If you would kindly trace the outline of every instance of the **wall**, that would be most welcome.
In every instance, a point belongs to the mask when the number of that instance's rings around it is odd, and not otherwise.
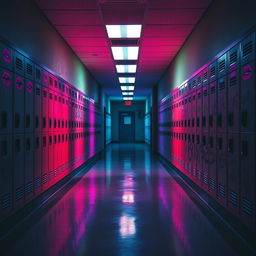
[[[62,37],[58,34],[35,4],[33,0],[25,0],[21,1],[15,0],[9,1],[1,1],[0,16],[0,36],[7,40],[19,49],[29,55],[43,65],[47,67],[80,90],[97,101],[99,96],[98,91],[98,84],[89,73],[81,62],[66,43]]]
[[[253,13],[254,1],[231,1],[217,1],[213,3],[208,11],[191,35],[159,83],[158,88],[158,150],[161,155],[221,205],[243,224],[255,232],[256,228],[256,149],[255,145],[256,127],[255,110],[256,106],[255,67],[256,56],[255,51],[256,46],[255,35],[255,19]],[[179,87],[184,80],[188,81]]]
[[[164,74],[158,85],[158,100],[161,100],[165,96],[173,89],[177,87],[203,65],[208,62],[221,51],[238,39],[253,26],[256,25],[255,16],[255,0],[249,0],[244,1],[236,0],[232,1],[228,0],[214,0],[210,7],[185,43],[180,51],[170,65],[170,66]]]
[[[125,106],[122,101],[111,101],[111,114],[112,134],[111,132],[112,141],[118,141],[119,139],[119,112],[122,111],[135,111],[135,140],[139,142],[143,142],[145,138],[144,120],[145,106],[145,101],[133,101],[133,102],[132,106]]]

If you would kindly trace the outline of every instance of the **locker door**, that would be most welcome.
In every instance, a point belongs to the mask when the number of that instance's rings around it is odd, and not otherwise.
[[[13,160],[12,139],[12,135],[0,135],[0,164],[1,168],[0,177],[0,196],[1,200],[0,213],[0,221],[1,221],[10,214],[10,213],[12,209],[12,200],[13,196],[12,189],[13,191],[12,184],[12,166]]]
[[[54,134],[53,132],[49,132],[49,138],[48,136],[49,144],[49,187],[50,187],[55,183],[54,180]]]
[[[212,62],[214,63],[210,64],[209,69],[209,80],[210,82],[214,82],[217,78],[217,69],[216,65],[217,66],[216,62]]]
[[[201,122],[202,118],[202,91],[201,89],[197,91],[196,102],[196,135],[197,139],[196,158],[196,165],[197,179],[200,184],[201,184],[202,180],[202,154],[204,145],[202,143],[202,126]]]
[[[0,121],[0,134],[5,134],[12,133],[13,123],[13,74],[10,72],[6,70],[0,68],[0,78],[1,76],[0,85],[0,103],[1,101],[0,108],[0,116],[1,114]]]
[[[240,177],[239,170],[239,163],[240,165],[239,158],[240,154],[239,143],[239,133],[233,132],[229,132],[228,135],[228,144],[227,142],[228,148],[227,158],[228,176],[228,207],[231,212],[237,215],[239,214],[239,203],[240,199],[239,190]]]
[[[34,96],[34,129],[36,133],[41,132],[41,124],[42,116],[41,118],[42,112],[42,89],[40,84],[36,84]]]
[[[43,87],[49,88],[50,84],[49,83],[49,75],[47,71],[43,70],[42,71],[42,83]]]
[[[48,130],[49,132],[53,132],[54,130],[54,92],[51,90],[49,90],[48,93],[48,107],[49,105],[48,110],[49,115],[48,118]]]
[[[37,195],[41,192],[41,188],[42,180],[41,182],[42,164],[42,137],[40,132],[38,132],[33,135],[35,136],[34,143],[34,190],[36,195]]]
[[[2,43],[0,41],[0,67],[4,68],[5,69],[9,69],[7,70],[12,71],[13,69],[13,64],[14,54],[12,49],[6,46]]]
[[[44,132],[46,133],[42,133],[42,173],[41,177],[42,183],[42,189],[45,190],[48,186],[48,181],[49,163],[49,146],[48,137],[48,133]]]
[[[34,81],[34,76],[35,70],[33,62],[27,58],[25,58],[25,78],[29,80]]]
[[[217,181],[216,168],[217,170],[216,162],[217,158],[216,153],[216,141],[217,143],[216,134],[214,133],[209,133],[209,139],[208,144],[209,142],[208,159],[208,167],[209,173],[208,171],[209,194],[214,198],[216,198],[216,187]]]
[[[34,152],[33,147],[34,143],[33,138],[34,140],[33,133],[29,133],[31,134],[25,134],[25,198],[26,202],[30,201],[33,198],[34,194],[33,187],[34,189],[33,179],[34,181]]]
[[[36,65],[35,66],[35,81],[38,85],[39,83],[41,87],[42,84],[42,70],[40,66]]]
[[[24,92],[25,82],[23,77],[17,75],[15,76],[14,95],[14,129],[14,133],[24,133],[24,129],[25,125],[24,120],[25,120],[24,115],[24,100],[25,96]]]
[[[49,90],[45,87],[43,87],[42,90],[42,121],[41,119],[42,125],[42,132],[44,132],[48,131],[49,112],[48,91]]]
[[[255,134],[250,134],[242,133],[240,136],[240,160],[241,190],[241,214],[242,218],[247,225],[251,228],[255,225],[255,201],[256,187],[255,180],[256,180],[255,173],[256,167],[255,158],[256,160],[255,153],[256,152],[255,145],[255,141],[256,137]]]
[[[217,196],[218,200],[222,205],[226,207],[227,203],[227,137],[226,133],[217,133],[217,179],[218,185]]]
[[[217,116],[217,100],[216,93],[217,95],[216,88],[216,81],[215,81],[211,83],[209,89],[209,114],[208,118],[209,132],[213,134],[217,133],[216,132]]]
[[[32,81],[26,79],[25,84],[25,132],[28,133],[32,133],[34,130],[34,124],[33,120],[34,114],[34,85]]]
[[[224,54],[217,60],[218,72],[218,76],[219,78],[225,76],[227,72],[227,55],[226,53]]]
[[[14,211],[15,211],[22,207],[24,203],[24,179],[25,175],[24,168],[24,163],[25,155],[24,148],[25,150],[24,143],[24,134],[14,134],[13,137],[13,156],[15,160],[14,162],[13,160],[13,184],[14,204]]]
[[[25,73],[25,60],[24,56],[19,53],[16,50],[14,53],[14,58],[15,60],[14,65],[14,69],[15,73],[19,75],[20,76],[24,77]]]

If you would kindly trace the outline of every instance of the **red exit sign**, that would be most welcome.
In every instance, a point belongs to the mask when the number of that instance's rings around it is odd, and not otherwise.
[[[127,106],[131,106],[132,105],[132,101],[124,101],[124,105]]]

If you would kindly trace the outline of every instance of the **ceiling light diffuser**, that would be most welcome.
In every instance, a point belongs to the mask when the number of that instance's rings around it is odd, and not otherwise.
[[[134,86],[121,86],[121,90],[124,91],[133,91],[134,90]]]
[[[123,100],[133,100],[133,97],[123,97]]]
[[[106,27],[109,39],[110,38],[140,38],[141,32],[141,25],[106,25]]]
[[[138,59],[138,55],[139,47],[137,46],[123,47],[119,46],[115,47],[112,46],[111,48],[114,59],[115,60],[136,60]]]
[[[119,82],[122,83],[135,83],[135,77],[119,77]]]
[[[126,96],[130,96],[134,94],[134,92],[122,92],[122,95]]]
[[[116,65],[117,74],[118,73],[136,73],[137,65]]]

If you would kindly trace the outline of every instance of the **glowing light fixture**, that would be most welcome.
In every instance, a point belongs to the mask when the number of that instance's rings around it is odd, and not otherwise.
[[[137,60],[138,58],[138,54],[139,48],[138,46],[122,47],[121,46],[113,47],[112,45],[111,49],[113,54],[114,60]]]
[[[141,32],[141,25],[106,25],[106,27],[109,39],[110,38],[140,38]]]
[[[117,74],[118,73],[135,73],[137,68],[137,65],[116,65]]]
[[[133,100],[133,97],[123,97],[123,100]]]
[[[121,86],[121,90],[124,91],[133,91],[134,90],[134,86]]]
[[[122,83],[135,83],[135,77],[119,77],[119,82]]]
[[[130,96],[134,94],[134,92],[122,92],[122,95],[126,96]]]

